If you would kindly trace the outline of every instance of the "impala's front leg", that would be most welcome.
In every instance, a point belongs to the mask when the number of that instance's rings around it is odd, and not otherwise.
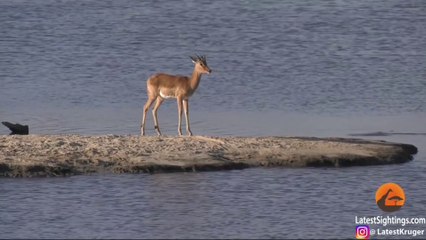
[[[188,99],[184,100],[183,99],[183,104],[186,120],[186,131],[188,136],[192,136],[192,133],[190,129],[189,112],[189,104]]]
[[[178,133],[180,137],[182,134],[181,128],[182,112],[182,98],[177,97],[179,98],[177,98],[178,112]]]

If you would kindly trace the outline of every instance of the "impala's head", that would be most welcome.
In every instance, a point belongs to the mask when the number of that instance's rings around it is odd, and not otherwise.
[[[201,73],[209,74],[213,71],[208,67],[206,60],[206,58],[205,56],[201,56],[195,55],[197,56],[190,56],[195,65],[196,70]]]

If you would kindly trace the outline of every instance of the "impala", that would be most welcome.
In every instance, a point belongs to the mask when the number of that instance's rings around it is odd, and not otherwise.
[[[207,74],[211,73],[211,69],[207,66],[206,57],[204,56],[198,56],[192,57],[190,57],[195,65],[192,76],[186,76],[170,75],[162,73],[158,73],[151,76],[147,81],[147,88],[148,100],[144,106],[141,124],[141,135],[145,135],[145,130],[146,114],[153,103],[156,99],[156,102],[152,111],[154,120],[154,126],[159,137],[161,133],[158,122],[157,111],[165,99],[173,98],[177,98],[178,114],[178,133],[180,137],[182,134],[181,128],[182,112],[182,107],[185,113],[186,123],[186,131],[189,136],[193,136],[190,129],[189,116],[189,108],[188,103],[189,99],[196,90],[198,88],[202,74]]]

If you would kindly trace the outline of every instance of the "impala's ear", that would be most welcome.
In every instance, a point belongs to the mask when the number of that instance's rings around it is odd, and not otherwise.
[[[196,63],[197,61],[197,59],[195,57],[191,56],[190,57],[193,63]]]

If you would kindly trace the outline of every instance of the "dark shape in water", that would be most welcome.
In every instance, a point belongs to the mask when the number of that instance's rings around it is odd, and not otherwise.
[[[13,124],[9,122],[2,122],[2,124],[9,128],[11,132],[10,135],[28,135],[29,133],[29,129],[28,125],[22,125],[18,123],[14,124]]]

